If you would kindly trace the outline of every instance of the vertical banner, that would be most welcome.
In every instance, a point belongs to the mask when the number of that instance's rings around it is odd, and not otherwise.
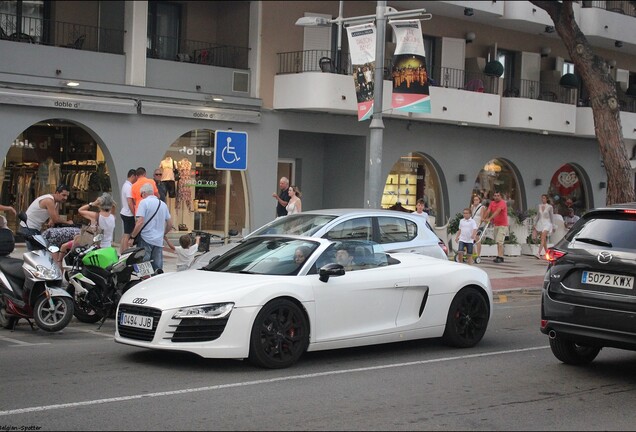
[[[431,112],[427,70],[426,69],[424,44],[419,20],[390,21],[396,38],[396,47],[393,62],[392,74],[393,82],[392,108],[405,112],[426,113]]]
[[[373,112],[374,92],[374,81],[376,38],[375,24],[362,24],[364,25],[352,26],[347,28],[351,59],[358,106],[358,117],[359,121],[366,120],[370,118]]]

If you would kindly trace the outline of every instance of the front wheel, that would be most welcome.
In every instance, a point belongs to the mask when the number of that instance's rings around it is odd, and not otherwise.
[[[0,326],[6,329],[13,329],[17,318],[9,315],[7,309],[6,305],[6,301],[4,297],[0,295]]]
[[[562,362],[571,365],[583,365],[591,363],[596,358],[600,351],[601,347],[579,345],[571,341],[562,339],[557,337],[549,340],[550,346],[555,357]]]
[[[51,297],[50,300],[44,294],[36,300],[34,308],[34,319],[38,327],[47,332],[55,332],[63,329],[69,324],[73,316],[74,309],[71,297]]]
[[[309,341],[309,328],[307,320],[302,310],[295,304],[289,300],[277,299],[266,304],[257,315],[251,332],[249,360],[258,366],[272,369],[289,367],[297,361],[307,348]]]
[[[445,330],[443,336],[443,341],[448,345],[461,348],[471,347],[477,344],[483,337],[486,331],[489,320],[489,307],[485,298],[477,289],[469,287],[465,287],[458,292],[451,303],[448,313]]]

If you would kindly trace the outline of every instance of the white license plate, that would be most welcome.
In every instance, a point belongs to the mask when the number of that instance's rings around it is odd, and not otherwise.
[[[616,288],[633,289],[634,285],[634,278],[635,277],[594,272],[583,271],[582,278],[582,284],[590,284]]]
[[[133,267],[138,276],[149,276],[153,274],[154,272],[151,262],[141,262],[143,263],[133,264]]]
[[[153,317],[150,317],[126,313],[122,313],[120,317],[119,324],[122,326],[134,327],[144,329],[151,330],[153,326]]]

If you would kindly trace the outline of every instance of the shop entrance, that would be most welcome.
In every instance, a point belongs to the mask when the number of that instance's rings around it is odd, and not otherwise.
[[[522,198],[516,173],[508,162],[502,159],[492,159],[486,163],[477,176],[474,185],[472,194],[480,196],[484,200],[490,201],[495,191],[501,192],[502,199],[506,200],[509,209],[519,212],[522,208]],[[471,201],[469,196],[467,202]]]
[[[94,200],[104,192],[111,192],[111,180],[103,151],[89,132],[77,124],[61,119],[49,119],[30,126],[13,141],[3,163],[2,189],[0,196],[3,205],[13,206],[17,212],[25,211],[34,199],[44,194],[53,192],[59,184],[64,183],[70,187],[70,198],[60,206],[59,213],[62,218],[71,219],[76,223],[81,224],[87,222],[78,214],[77,209],[83,205]],[[18,221],[11,213],[6,214],[9,228],[17,233]]]
[[[420,198],[425,200],[425,209],[429,214],[429,220],[432,226],[442,222],[442,198],[440,182],[437,171],[429,159],[420,153],[409,153],[401,158],[392,167],[386,180],[381,203],[382,208],[411,212],[415,211],[416,201]]]
[[[227,171],[214,169],[214,160],[215,136],[213,130],[197,129],[186,133],[173,142],[165,153],[157,170],[162,173],[161,182],[165,184],[168,193],[166,199],[175,226],[180,231],[224,231],[226,202],[229,202],[229,229],[235,229],[240,233],[246,227],[248,203],[244,185],[246,184],[244,171],[230,171],[229,201],[226,201]]]
[[[563,165],[556,171],[552,177],[548,191],[548,195],[553,205],[555,212],[565,217],[568,212],[568,207],[573,207],[577,215],[581,216],[589,207],[589,202],[588,195],[584,186],[582,170],[573,164],[568,163]]]

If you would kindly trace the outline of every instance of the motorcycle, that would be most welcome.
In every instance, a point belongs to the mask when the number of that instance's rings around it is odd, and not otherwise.
[[[86,323],[95,323],[101,320],[98,330],[108,318],[114,316],[119,301],[124,292],[141,281],[155,275],[150,261],[144,261],[145,249],[138,247],[128,248],[120,257],[114,247],[98,248],[102,235],[98,233],[91,246],[75,248],[63,258],[64,278],[67,282],[67,291],[72,296],[74,303],[74,315],[80,321]]]
[[[10,244],[10,249],[3,250],[7,256],[0,256],[0,326],[7,329],[14,329],[19,319],[26,319],[32,329],[35,329],[31,321],[32,318],[39,328],[48,332],[56,332],[61,330],[69,324],[73,316],[74,308],[72,298],[63,287],[62,274],[52,254],[59,252],[59,248],[55,246],[50,246],[41,234],[34,230],[25,230],[24,236],[32,250],[24,253],[22,259],[15,258],[8,256],[14,250],[15,240],[12,232],[7,229],[2,229],[3,245]],[[22,211],[17,217],[26,224],[27,216]],[[8,241],[9,233],[11,241]]]

